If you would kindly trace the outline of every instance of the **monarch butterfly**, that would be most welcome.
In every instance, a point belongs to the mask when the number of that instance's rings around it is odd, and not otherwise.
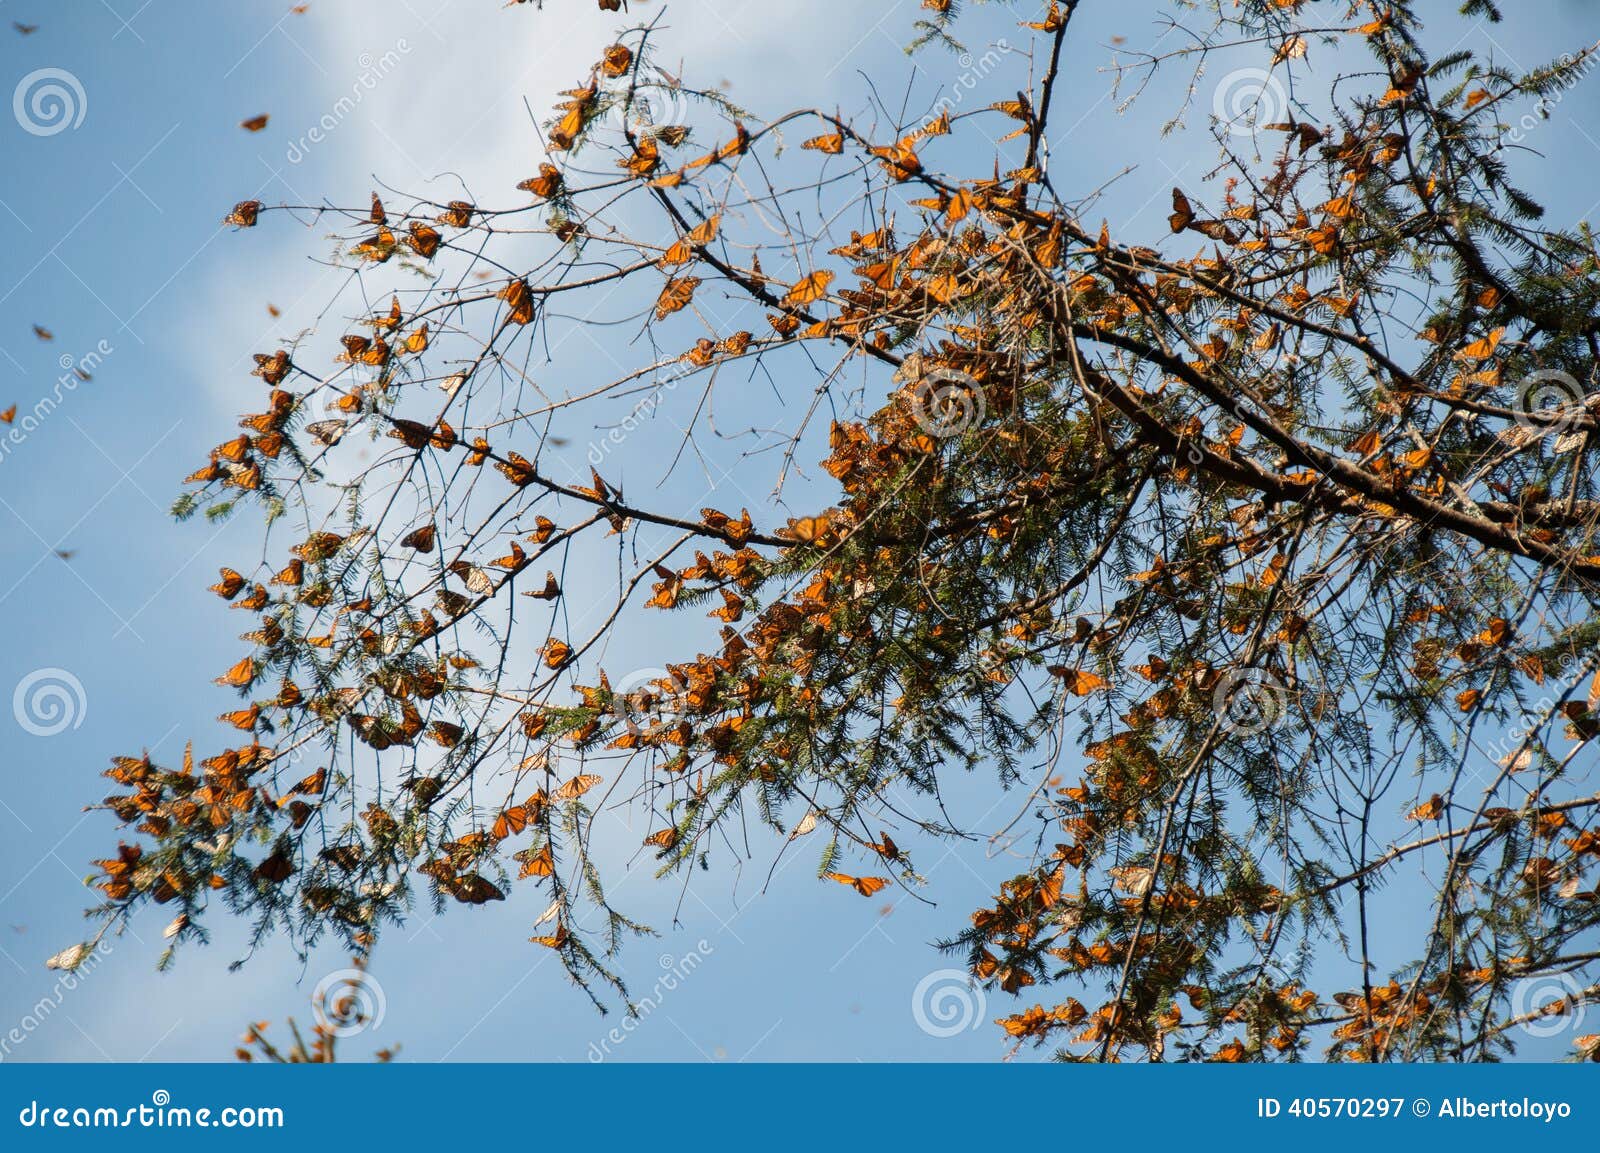
[[[686,236],[682,237],[664,251],[659,263],[664,267],[684,264],[690,260],[693,254],[693,249]]]
[[[1067,689],[1074,695],[1081,697],[1106,686],[1108,682],[1103,677],[1093,673],[1058,665],[1050,665],[1047,671],[1063,680]]]
[[[645,607],[658,607],[668,609],[675,607],[683,586],[683,580],[676,572],[656,562],[653,566],[654,573],[662,580],[653,583],[654,594],[645,602]]]
[[[254,227],[263,204],[257,200],[246,200],[236,204],[232,210],[223,220],[224,225],[232,225],[242,228]]]
[[[280,850],[267,857],[257,866],[256,875],[272,883],[280,883],[286,880],[295,870],[292,862],[286,853]]]
[[[317,442],[325,447],[331,447],[337,444],[343,437],[348,426],[344,419],[334,418],[308,424],[305,429]]]
[[[1427,820],[1438,820],[1444,814],[1444,802],[1441,794],[1433,794],[1427,801],[1407,813],[1406,819],[1418,821]]]
[[[830,873],[825,874],[826,878],[852,887],[864,897],[870,897],[884,888],[890,883],[888,878],[870,876],[866,877],[855,877],[840,873]]]
[[[1116,887],[1137,896],[1143,896],[1153,888],[1156,877],[1155,869],[1145,866],[1126,865],[1112,867],[1107,870]]]
[[[1169,218],[1169,225],[1173,233],[1181,233],[1195,220],[1195,214],[1191,204],[1187,197],[1175,187],[1172,191],[1172,206],[1173,210]]]
[[[514,451],[508,451],[506,461],[496,463],[496,468],[516,487],[525,487],[532,483],[537,475],[536,471],[532,463]]]
[[[449,571],[461,579],[470,592],[485,596],[492,594],[495,587],[492,579],[485,570],[462,560],[456,560],[449,565]]]
[[[442,240],[441,234],[429,225],[414,221],[408,225],[409,233],[404,242],[424,259],[431,259],[439,248]]]
[[[517,279],[508,283],[499,294],[500,298],[506,301],[508,309],[507,318],[510,323],[525,325],[532,321],[534,314],[534,300],[532,291],[526,280]]]
[[[384,751],[394,746],[396,742],[390,731],[390,726],[381,718],[373,715],[352,713],[347,719],[352,728],[365,744],[377,751]]]
[[[314,532],[304,541],[290,550],[292,555],[314,562],[324,560],[333,555],[343,544],[346,538],[338,534],[329,532]]]
[[[246,582],[244,577],[232,568],[223,567],[219,569],[221,580],[207,589],[227,600],[232,600],[242,589]]]
[[[647,136],[636,140],[633,155],[627,159],[618,161],[618,165],[634,176],[642,179],[651,175],[660,165],[659,149],[654,140]]]
[[[389,347],[384,341],[357,334],[349,334],[340,338],[345,351],[336,359],[344,363],[359,363],[373,365],[380,365],[388,359]]]
[[[475,206],[469,202],[455,199],[447,204],[446,211],[438,217],[439,222],[455,228],[465,228],[469,225]]]
[[[496,841],[504,840],[513,835],[522,833],[528,826],[532,817],[527,807],[519,805],[504,810],[497,816],[490,833]]]
[[[399,327],[403,320],[403,312],[397,297],[392,295],[390,308],[387,313],[377,314],[362,322],[381,332],[393,331]]]
[[[396,239],[393,232],[386,226],[380,226],[375,234],[355,245],[351,250],[351,254],[371,260],[375,263],[384,263],[392,256],[396,245]]]
[[[260,377],[269,385],[277,385],[285,378],[291,366],[290,354],[281,349],[271,354],[253,354],[256,367],[251,374]]]
[[[561,799],[574,799],[581,796],[603,780],[601,776],[590,774],[578,776],[566,782],[556,791],[555,796]]]
[[[716,617],[730,624],[739,621],[743,616],[745,604],[744,599],[724,588],[719,590],[725,602],[723,608],[712,610],[708,615]]]
[[[217,446],[215,450],[216,454],[223,459],[235,463],[240,463],[249,458],[251,439],[246,435],[242,435]]]
[[[329,771],[325,768],[320,768],[292,786],[288,793],[306,795],[320,795],[324,791]]]
[[[243,687],[248,685],[254,677],[254,670],[252,658],[247,655],[229,669],[222,677],[217,678],[215,683],[231,687]]]
[[[436,536],[436,527],[430,524],[418,528],[406,534],[399,542],[401,546],[423,553],[434,551]]]
[[[563,181],[561,170],[548,163],[542,163],[539,175],[520,182],[516,187],[520,190],[530,192],[541,198],[548,199],[554,196],[561,188]]]
[[[432,722],[429,728],[429,737],[444,748],[452,748],[459,744],[464,736],[465,730],[462,726],[441,720]]]
[[[252,133],[260,132],[267,126],[269,119],[269,114],[261,114],[244,120],[240,122],[240,127],[245,130]]]
[[[461,903],[477,905],[505,899],[505,894],[495,885],[479,874],[469,873],[456,878],[442,886]]]
[[[424,724],[420,714],[414,705],[408,700],[401,700],[402,719],[398,729],[402,743],[409,744],[413,743],[416,737],[421,734],[424,728]]]
[[[562,949],[570,939],[570,935],[564,923],[558,923],[555,933],[551,935],[530,937],[530,941],[554,949]]]
[[[1467,361],[1485,361],[1493,355],[1506,331],[1504,327],[1500,327],[1493,330],[1484,337],[1468,345],[1458,353],[1456,359]]]
[[[259,706],[253,705],[248,709],[232,711],[218,716],[219,720],[243,731],[253,731],[260,715]]]
[[[663,262],[682,263],[688,259],[693,249],[703,248],[716,238],[720,223],[720,214],[714,214],[708,217],[683,237],[669,249],[669,254],[679,250],[679,245],[683,246],[681,255],[678,259],[669,261],[665,256]]]
[[[654,315],[657,320],[661,320],[689,305],[700,282],[699,278],[691,276],[668,279],[656,303]]]
[[[790,519],[786,527],[780,531],[780,535],[794,540],[799,543],[820,545],[826,542],[830,535],[832,526],[830,518],[825,515]]]
[[[514,855],[515,859],[519,860],[522,866],[518,877],[541,877],[550,876],[555,872],[552,848],[547,844],[539,850],[523,850]]]
[[[606,49],[602,62],[602,70],[607,77],[616,78],[627,72],[633,61],[633,53],[627,46],[619,43],[612,45]]]
[[[783,298],[781,303],[786,307],[800,307],[822,299],[835,275],[831,270],[817,270],[805,277],[794,285]]]
[[[543,600],[554,600],[559,598],[561,594],[561,588],[553,572],[547,570],[547,579],[542,589],[524,592],[524,595]]]

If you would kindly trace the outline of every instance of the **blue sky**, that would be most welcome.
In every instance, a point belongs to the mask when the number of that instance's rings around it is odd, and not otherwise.
[[[496,0],[315,0],[303,15],[283,3],[113,0],[0,0],[0,97],[44,69],[62,70],[70,109],[61,130],[0,113],[0,408],[52,398],[51,411],[0,454],[0,695],[50,682],[65,687],[66,727],[0,709],[0,1033],[46,999],[53,1009],[7,1059],[222,1060],[247,1020],[307,1016],[310,989],[347,959],[324,949],[303,965],[279,941],[233,972],[243,933],[219,920],[211,947],[184,951],[172,972],[155,973],[162,917],[146,917],[64,995],[42,959],[80,938],[86,864],[117,842],[110,815],[80,811],[108,791],[98,775],[112,755],[148,749],[170,762],[188,737],[215,739],[214,718],[232,699],[209,681],[238,657],[237,619],[201,591],[219,565],[260,552],[255,521],[175,523],[166,512],[182,481],[255,398],[249,355],[317,323],[344,280],[313,260],[329,251],[324,229],[281,224],[235,235],[219,219],[235,201],[359,203],[379,183],[435,198],[501,198],[542,159],[532,126],[609,42],[618,21],[586,2],[502,9]],[[633,873],[613,895],[663,935],[629,947],[622,964],[636,994],[651,994],[659,976],[692,968],[621,1043],[603,1044],[621,1016],[602,1018],[527,938],[531,899],[419,917],[385,939],[373,969],[386,1007],[383,1024],[350,1042],[355,1054],[399,1041],[413,1059],[589,1059],[598,1044],[620,1059],[998,1058],[1007,1048],[988,1020],[1014,1009],[996,993],[976,1028],[941,1037],[921,1028],[910,1006],[920,983],[952,962],[931,948],[1016,869],[976,842],[923,867],[934,902],[844,900],[792,854],[763,889],[777,844],[758,847],[744,874],[712,873],[688,889]],[[1015,75],[977,76],[942,49],[907,58],[915,1],[779,5],[730,0],[669,4],[662,55],[758,114],[802,104],[867,111],[872,76],[885,103],[932,102],[943,92],[976,103],[1009,97]],[[1052,144],[1057,184],[1069,197],[1117,181],[1086,214],[1160,240],[1172,184],[1199,190],[1217,152],[1205,126],[1216,80],[1202,80],[1186,127],[1159,137],[1189,78],[1170,70],[1127,112],[1110,97],[1112,37],[1152,44],[1164,4],[1086,5],[1072,39]],[[1555,163],[1527,166],[1524,181],[1561,221],[1592,216],[1600,193],[1587,177],[1600,153],[1600,87],[1578,88],[1528,140]],[[1582,0],[1538,0],[1490,38],[1439,1],[1440,27],[1523,67],[1594,40],[1600,25]],[[961,33],[974,50],[1023,39],[1007,6],[974,7]],[[953,795],[975,817],[1021,804],[974,778]],[[638,664],[676,658],[665,629],[627,642]],[[270,113],[267,130],[248,135],[237,122]]]

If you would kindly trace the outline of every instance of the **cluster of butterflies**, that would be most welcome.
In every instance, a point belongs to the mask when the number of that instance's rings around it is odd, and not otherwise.
[[[839,510],[792,520],[773,537],[760,537],[747,509],[736,516],[710,508],[702,510],[701,528],[735,548],[678,573],[659,565],[653,607],[673,608],[686,580],[713,580],[722,603],[710,613],[725,624],[723,666],[710,680],[739,668],[757,652],[766,660],[779,642],[815,620],[830,628],[839,588],[856,578],[835,569],[824,573],[792,603],[779,602],[740,632],[748,608],[745,594],[760,579],[762,557],[745,546],[753,540],[796,548],[829,549],[852,530],[852,514]],[[886,228],[836,252],[862,262],[863,291],[834,294],[835,270],[815,267],[791,283],[762,278],[781,312],[771,323],[782,338],[809,322],[820,336],[829,331],[807,313],[816,304],[840,305],[866,317],[868,295],[902,293],[947,300],[959,289],[954,276],[913,278],[939,262],[959,262],[963,254],[931,244],[900,253]],[[490,828],[449,843],[422,869],[456,900],[473,905],[504,899],[505,894],[476,864],[497,843],[538,823],[549,800],[541,791],[495,815]],[[251,434],[217,447],[210,465],[192,478],[251,486],[260,482],[256,460],[273,457],[296,399],[278,388],[295,368],[289,354],[257,354],[255,374],[274,390],[272,411],[252,419]],[[684,229],[657,259],[667,278],[652,311],[661,320],[690,306],[701,281],[686,270],[718,244],[721,217],[715,213]],[[697,169],[731,160],[749,149],[752,136],[740,124],[729,141],[662,177],[662,147],[675,147],[688,137],[682,126],[661,126],[639,139],[623,166],[630,175],[672,188]],[[372,332],[343,337],[340,363],[384,369],[398,353],[419,354],[429,348],[428,324],[402,334],[403,313],[396,297],[388,313],[368,320]],[[432,223],[411,220],[404,236],[374,194],[368,219],[375,232],[350,252],[378,264],[404,246],[429,259],[444,241]],[[376,749],[411,741],[425,729],[414,706],[396,722],[359,714],[349,721],[361,739]],[[947,115],[893,145],[871,150],[893,179],[907,180],[921,170],[915,147],[922,139],[950,131]],[[593,85],[570,91],[551,136],[554,149],[574,142],[602,105]],[[992,211],[1001,191],[988,187],[942,195],[931,203],[950,225]],[[388,417],[391,436],[413,449],[458,447],[456,433],[447,426]],[[530,324],[536,313],[535,289],[515,276],[498,292],[510,324]],[[756,343],[751,333],[741,331],[721,341],[702,340],[685,358],[702,366],[718,356],[743,357]],[[269,601],[266,588],[227,569],[219,593],[257,611]],[[566,195],[564,174],[547,162],[518,187],[546,201]],[[509,450],[494,454],[494,466],[511,484],[522,487],[541,479],[530,461]],[[700,742],[726,760],[741,716],[676,740]],[[554,848],[546,841],[517,852],[522,877],[549,876],[555,868]],[[823,877],[870,898],[895,882],[890,877],[829,871]],[[431,523],[408,529],[397,544],[419,555],[442,551],[438,528]],[[1175,191],[1173,228],[1214,234],[1227,225],[1197,219],[1191,204]],[[475,594],[489,596],[497,586],[485,570],[459,559],[447,567]],[[878,450],[858,428],[835,427],[832,447],[859,453],[856,467]],[[637,63],[627,47],[614,44],[597,67],[610,80],[627,76]],[[1064,666],[1053,670],[1079,697],[1105,687],[1103,677]],[[307,425],[308,434],[324,447],[338,444],[350,422],[338,416]],[[449,228],[467,228],[478,210],[471,202],[453,201],[433,222]],[[552,637],[539,655],[550,669],[566,669],[576,657],[568,641]],[[253,198],[236,204],[224,221],[239,228],[255,227],[264,205]],[[604,507],[620,503],[620,492],[595,475],[593,486],[570,490]],[[886,832],[864,845],[885,862],[908,868],[903,853]],[[268,582],[295,590],[306,581],[305,558],[296,558]],[[227,685],[248,689],[260,672],[247,657],[219,679]],[[678,845],[684,831],[671,826],[651,833],[645,843],[666,852]],[[843,131],[808,140],[805,147],[831,156],[844,150]],[[261,711],[254,704],[223,718],[240,729],[254,731]],[[561,597],[560,582],[549,572],[543,585],[524,593],[547,601]],[[288,877],[287,862],[269,858],[259,876],[275,883]],[[541,943],[560,949],[571,939],[562,916]],[[562,786],[556,797],[578,795],[601,779],[585,776]],[[514,541],[511,556],[491,563],[517,572],[529,558]],[[337,403],[348,416],[369,410],[354,392]],[[239,122],[246,132],[264,132],[271,118],[265,113]],[[434,737],[449,747],[464,736],[453,724]],[[481,464],[491,455],[487,443],[472,445],[470,464]],[[1028,108],[1001,109],[1026,123]],[[700,687],[710,709],[716,690]]]

